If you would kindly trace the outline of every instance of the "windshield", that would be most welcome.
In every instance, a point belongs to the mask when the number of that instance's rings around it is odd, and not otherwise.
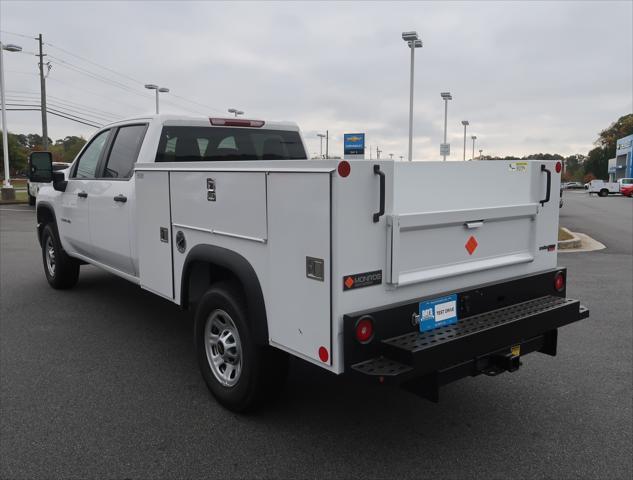
[[[229,161],[242,160],[278,160],[307,159],[299,133],[294,131],[259,129],[249,128],[165,126],[162,131],[155,162]]]

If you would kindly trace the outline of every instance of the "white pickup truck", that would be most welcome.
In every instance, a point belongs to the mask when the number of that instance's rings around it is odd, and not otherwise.
[[[194,334],[196,353],[204,380],[218,401],[234,411],[245,411],[282,387],[289,354],[333,372],[404,387],[424,397],[437,400],[439,386],[463,377],[518,370],[521,357],[533,351],[556,354],[558,328],[588,316],[588,310],[566,295],[566,270],[557,265],[558,197],[561,165],[557,162],[425,162],[309,160],[297,125],[240,119],[188,118],[161,115],[124,121],[104,127],[87,143],[66,174],[52,171],[50,157],[39,151],[30,158],[32,181],[53,181],[52,186],[41,188],[37,199],[37,232],[41,247],[45,275],[53,288],[70,288],[77,282],[81,264],[94,264],[195,313]],[[448,178],[454,188],[444,189]]]
[[[596,179],[589,182],[587,190],[590,195],[594,193],[601,197],[605,197],[611,194],[621,193],[632,185],[633,185],[633,178],[623,178],[613,182],[605,182],[604,180]]]

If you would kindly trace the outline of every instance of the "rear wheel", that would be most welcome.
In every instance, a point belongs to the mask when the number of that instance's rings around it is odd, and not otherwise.
[[[597,194],[601,197],[607,197],[609,193],[610,192],[606,189],[603,189]]]
[[[57,235],[56,228],[51,224],[47,224],[43,229],[41,242],[42,248],[42,255],[45,274],[48,281],[51,286],[56,289],[68,289],[73,287],[78,281],[80,263],[76,259],[69,257],[61,247],[61,243]]]
[[[281,390],[287,374],[287,357],[285,353],[268,346],[261,346],[254,343],[243,299],[238,289],[226,282],[212,286],[202,297],[197,308],[194,327],[197,358],[202,375],[209,389],[220,404],[233,411],[243,412],[257,407],[265,400]]]

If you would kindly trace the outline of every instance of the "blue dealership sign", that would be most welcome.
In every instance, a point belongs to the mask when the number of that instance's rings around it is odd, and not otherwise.
[[[344,134],[344,155],[364,155],[365,145],[365,133],[353,133],[351,134]]]

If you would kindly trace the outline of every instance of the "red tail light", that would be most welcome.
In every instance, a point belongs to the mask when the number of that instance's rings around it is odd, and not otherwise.
[[[339,162],[337,170],[340,176],[345,178],[346,177],[350,174],[351,170],[351,165],[346,161],[343,161]]]
[[[560,161],[556,163],[555,168],[556,173],[560,173],[562,169],[562,164]]]
[[[356,325],[355,331],[356,339],[361,343],[367,343],[373,338],[374,332],[374,327],[372,318],[368,316],[360,318]]]
[[[230,118],[232,119],[216,118],[210,118],[210,123],[215,126],[231,126],[244,127],[259,128],[263,126],[266,122],[259,120],[238,119]]]
[[[565,288],[565,278],[563,272],[557,272],[554,278],[554,286],[556,291],[560,292],[564,290]]]

